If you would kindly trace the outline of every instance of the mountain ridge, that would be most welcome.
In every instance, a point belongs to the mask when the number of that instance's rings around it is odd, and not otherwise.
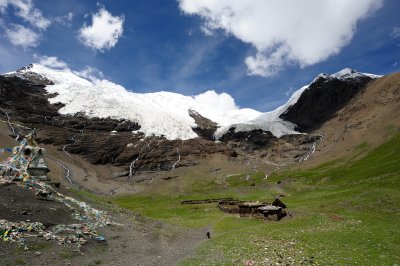
[[[180,139],[184,140],[199,137],[192,129],[198,127],[189,112],[193,110],[203,117],[217,124],[215,135],[216,139],[220,138],[233,127],[238,131],[248,131],[261,129],[270,132],[277,137],[300,133],[295,130],[296,124],[287,119],[281,119],[281,115],[290,107],[296,103],[299,98],[316,80],[295,92],[287,103],[270,112],[262,113],[249,108],[239,109],[231,96],[225,93],[218,94],[214,91],[208,91],[195,96],[184,96],[176,93],[162,92],[141,94],[128,91],[121,86],[105,80],[92,82],[84,79],[69,70],[54,70],[34,63],[15,72],[7,73],[6,76],[15,76],[28,79],[42,85],[46,85],[45,90],[55,96],[48,99],[53,104],[61,102],[64,106],[58,111],[62,114],[74,115],[78,113],[82,113],[90,117],[121,119],[126,119],[141,125],[140,131],[147,136],[165,136],[168,140]],[[344,69],[333,75],[320,74],[317,78],[340,80],[362,78],[368,77],[372,79],[379,77],[375,75],[361,73],[350,69]]]
[[[38,142],[56,147],[69,157],[76,156],[84,158],[87,162],[97,165],[111,165],[110,176],[116,176],[120,179],[129,179],[144,172],[171,171],[179,167],[188,167],[199,164],[205,158],[220,155],[237,160],[244,160],[255,165],[259,164],[282,165],[291,164],[310,159],[317,149],[323,134],[313,129],[302,133],[294,130],[295,123],[279,118],[280,115],[290,112],[299,113],[298,107],[310,102],[301,98],[306,92],[312,96],[319,90],[324,91],[329,84],[358,84],[356,90],[342,101],[334,101],[331,108],[334,113],[344,105],[368,84],[362,80],[370,81],[378,77],[346,69],[333,75],[320,75],[311,83],[295,92],[286,104],[269,113],[261,113],[253,110],[259,117],[253,121],[249,119],[244,123],[228,124],[224,127],[186,104],[183,109],[175,108],[175,111],[186,112],[191,121],[189,128],[196,137],[187,139],[168,138],[163,130],[158,134],[145,134],[142,124],[128,119],[90,116],[87,112],[82,112],[90,98],[85,102],[79,101],[74,103],[79,112],[68,114],[59,111],[71,104],[67,101],[61,102],[57,100],[60,94],[67,95],[70,100],[86,88],[91,92],[95,92],[92,103],[104,100],[98,94],[102,92],[103,88],[96,89],[90,81],[82,79],[71,72],[67,74],[69,78],[78,80],[74,84],[80,84],[84,87],[77,87],[72,92],[68,90],[72,85],[51,90],[47,87],[56,86],[65,73],[59,71],[51,74],[57,76],[51,81],[49,75],[41,75],[29,71],[32,66],[19,71],[0,76],[1,96],[3,100],[0,104],[0,114],[4,120],[18,121],[24,125],[38,128]],[[231,115],[236,113],[234,101],[230,96],[221,94],[228,100],[227,106],[231,108]],[[166,127],[170,124],[164,121],[165,116],[154,117],[154,122]],[[283,128],[293,128],[278,137],[272,133]],[[179,95],[179,99],[195,101],[195,97],[191,97]],[[124,91],[123,97],[128,94],[123,87],[115,87],[117,92]],[[321,126],[332,117],[327,116],[321,121]],[[113,105],[107,105],[106,111],[112,111]],[[146,94],[147,99],[159,93]],[[20,99],[29,99],[29,104],[20,101]],[[331,88],[333,92],[342,93],[342,91]],[[107,101],[112,103],[115,98],[108,98]],[[182,124],[178,124],[173,130],[179,129]],[[132,93],[142,99],[143,95]],[[87,99],[90,93],[83,92]],[[169,93],[160,93],[164,95],[177,95]],[[137,107],[133,104],[128,111]],[[136,112],[144,111],[138,107]],[[275,131],[270,130],[276,125]],[[207,97],[198,101],[205,101]],[[315,86],[318,82],[321,86]]]

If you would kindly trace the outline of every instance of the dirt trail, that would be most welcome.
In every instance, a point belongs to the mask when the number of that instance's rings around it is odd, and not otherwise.
[[[18,244],[0,241],[0,265],[13,265],[26,263],[26,265],[97,265],[95,264],[120,266],[131,265],[176,265],[185,258],[194,255],[194,250],[201,242],[206,241],[206,229],[195,230],[173,226],[150,220],[129,212],[113,213],[113,220],[122,225],[113,225],[100,229],[99,233],[107,238],[106,243],[98,243],[92,240],[78,250],[74,244],[67,244],[61,245],[53,241],[47,241],[42,238],[31,238],[27,239],[27,244],[30,250],[24,251]]]

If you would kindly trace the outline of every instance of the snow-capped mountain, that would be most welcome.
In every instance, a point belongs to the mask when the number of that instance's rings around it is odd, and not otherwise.
[[[169,171],[176,168],[198,164],[202,158],[218,154],[234,158],[261,158],[273,163],[282,164],[298,162],[310,157],[322,135],[317,130],[331,119],[358,94],[363,92],[377,76],[345,69],[333,75],[321,74],[309,84],[296,91],[286,103],[273,111],[264,113],[255,110],[237,107],[232,97],[226,93],[218,94],[213,90],[194,96],[186,96],[169,92],[148,93],[144,94],[130,92],[121,86],[105,80],[87,79],[68,69],[58,70],[50,69],[40,65],[31,65],[17,71],[0,76],[0,119],[9,123],[13,138],[24,133],[27,128],[37,128],[38,142],[55,146],[70,158],[71,154],[81,156],[91,163],[112,165],[120,169],[118,176],[130,177],[143,171]]]
[[[236,124],[232,124],[227,127],[220,129],[216,134],[217,138],[222,136],[230,127],[235,127],[235,132],[248,131],[259,129],[272,132],[276,137],[280,137],[284,135],[295,134],[300,133],[295,130],[297,125],[289,120],[282,119],[282,115],[298,102],[299,98],[303,95],[303,92],[313,87],[318,80],[322,79],[326,82],[333,80],[341,81],[345,82],[346,80],[371,79],[375,79],[381,77],[377,75],[359,72],[349,68],[346,68],[332,75],[322,73],[317,76],[310,84],[306,85],[294,92],[287,102],[281,106],[270,112],[262,113],[254,119],[249,119],[248,121]]]
[[[373,79],[380,78],[381,76],[382,75],[378,75],[366,73],[362,73],[350,68],[346,68],[336,73],[331,75],[323,73],[317,76],[314,80],[315,81],[320,78],[333,79],[345,80],[362,78],[367,77],[369,77]]]
[[[170,92],[142,93],[135,93],[127,90],[121,86],[106,80],[97,80],[93,82],[81,78],[68,69],[62,70],[54,70],[37,64],[33,64],[14,73],[20,77],[25,77],[35,73],[55,83],[45,87],[48,93],[57,93],[56,97],[49,99],[51,103],[62,102],[65,106],[58,111],[62,114],[70,114],[83,113],[90,117],[126,119],[136,122],[141,126],[140,130],[147,136],[155,135],[159,136],[163,135],[168,139],[190,139],[198,136],[192,129],[196,126],[194,119],[189,114],[189,110],[192,110],[224,127],[234,123],[241,123],[258,117],[261,113],[251,109],[240,109],[236,106],[232,97],[226,93],[218,94],[214,91],[210,91],[194,96],[187,96]]]
[[[312,82],[295,93],[298,97],[294,104],[288,102],[289,106],[287,105],[281,109],[279,117],[296,125],[295,129],[302,132],[309,132],[318,128],[324,123],[330,119],[342,108],[367,85],[373,80],[382,77],[377,75],[358,72],[349,68],[346,68],[332,75],[324,74],[318,75]]]
[[[199,136],[192,130],[197,126],[189,111],[194,111],[203,117],[217,123],[217,128],[215,135],[217,139],[224,135],[230,128],[234,127],[236,132],[260,129],[271,132],[274,136],[279,137],[290,134],[299,134],[295,129],[296,125],[290,121],[280,118],[290,107],[296,104],[301,95],[320,78],[344,80],[363,77],[376,78],[380,76],[362,73],[349,69],[344,69],[332,75],[321,74],[310,84],[303,87],[294,93],[287,103],[270,112],[263,113],[247,108],[239,108],[229,94],[224,93],[218,94],[214,91],[208,91],[195,96],[186,96],[179,94],[165,91],[153,93],[137,93],[130,91],[119,85],[106,80],[98,80],[90,81],[79,76],[69,69],[57,70],[36,64],[32,64],[15,72],[7,73],[7,75],[28,79],[33,77],[47,81],[46,91],[57,96],[49,99],[51,104],[60,103],[64,105],[59,111],[60,114],[71,115],[82,113],[90,117],[106,118],[130,120],[140,125],[140,131],[147,136],[163,136],[170,140],[179,139],[183,140],[195,138]]]

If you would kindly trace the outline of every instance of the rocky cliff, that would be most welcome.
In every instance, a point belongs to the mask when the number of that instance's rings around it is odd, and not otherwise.
[[[308,89],[303,92],[295,104],[289,107],[280,117],[285,120],[296,124],[296,129],[302,132],[310,132],[321,127],[321,125],[330,119],[356,95],[366,87],[374,78],[369,75],[360,75],[360,73],[350,69],[345,69],[342,74],[331,75],[321,74],[310,84]]]

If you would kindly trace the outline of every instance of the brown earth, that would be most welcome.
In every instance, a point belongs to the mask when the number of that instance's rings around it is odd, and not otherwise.
[[[314,132],[324,135],[322,142],[318,144],[316,152],[312,155],[311,160],[307,161],[304,165],[315,165],[338,158],[358,155],[359,156],[363,155],[371,149],[385,142],[395,133],[400,131],[400,73],[385,76],[374,81],[361,91],[344,107],[337,112],[334,117],[325,123],[321,128]]]
[[[169,225],[155,221],[150,220],[130,212],[121,210],[112,212],[113,220],[121,225],[113,225],[102,228],[97,231],[106,238],[106,243],[99,243],[94,240],[90,240],[87,244],[83,245],[78,249],[75,243],[62,245],[53,240],[47,241],[44,238],[32,237],[26,239],[27,251],[18,243],[11,243],[0,240],[0,265],[98,265],[96,264],[121,266],[130,265],[157,265],[161,266],[168,265],[175,265],[184,259],[194,255],[194,251],[199,244],[206,240],[206,229],[201,229],[195,230]],[[69,219],[67,213],[60,216]],[[43,219],[48,220],[43,210]]]
[[[296,124],[296,129],[301,132],[310,132],[318,128],[331,118],[334,117],[338,110],[346,106],[351,99],[368,85],[373,79],[367,76],[361,76],[350,79],[344,79],[320,76],[310,84],[308,89],[303,92],[297,102],[284,112],[280,117],[295,124]]]
[[[10,184],[4,184],[0,185],[0,207],[1,205],[0,219],[5,219],[12,222],[26,221],[27,220],[40,222],[48,226],[58,224],[71,224],[75,221],[72,217],[73,212],[63,204],[57,201],[51,199],[51,195],[47,200],[41,198],[36,200],[35,195],[35,191],[17,186],[18,185],[12,183]]]
[[[8,128],[8,124],[2,121],[0,121],[0,148],[12,148],[18,145],[18,142],[13,139],[9,136],[10,132]],[[2,161],[6,159],[9,155],[8,153],[0,153],[0,161]]]
[[[106,209],[111,216],[113,221],[120,224],[101,228],[97,231],[107,239],[106,243],[101,243],[91,240],[79,249],[74,243],[61,245],[52,240],[48,241],[42,238],[30,237],[25,240],[29,249],[25,250],[19,243],[11,243],[0,240],[0,265],[141,265],[175,265],[189,256],[194,255],[195,249],[201,242],[206,240],[206,229],[189,229],[171,225],[147,219],[129,211],[117,209],[113,206],[96,206],[96,202],[88,202],[101,210]],[[61,163],[69,169],[78,186],[96,193],[109,194],[111,190],[118,188],[116,193],[131,193],[137,191],[129,182],[124,182],[110,178],[110,174],[115,170],[113,166],[92,165],[76,154],[70,156],[51,145],[45,145],[47,152],[46,159],[51,171],[49,177],[54,181],[61,181],[61,192],[74,197],[66,187],[75,187],[64,178],[66,172],[57,162]],[[0,218],[15,222],[22,221],[41,222],[47,226],[59,224],[70,224],[77,221],[72,218],[71,211],[58,201],[36,199],[34,191],[12,184],[0,186],[0,204],[2,208]],[[17,144],[10,136],[11,132],[6,123],[0,123],[0,147],[12,147]]]

